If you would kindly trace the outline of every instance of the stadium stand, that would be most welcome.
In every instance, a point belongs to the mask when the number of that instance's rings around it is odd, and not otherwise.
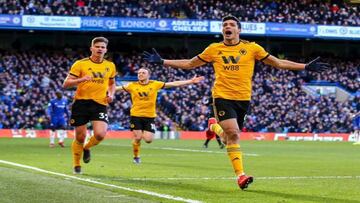
[[[351,132],[351,115],[360,110],[359,78],[360,74],[359,60],[350,61],[327,58],[326,61],[332,64],[333,68],[325,74],[307,75],[306,77],[300,72],[284,71],[271,68],[261,63],[257,63],[253,82],[254,88],[251,109],[247,117],[244,131],[279,132]],[[61,87],[61,83],[65,77],[69,67],[75,59],[86,56],[78,52],[75,54],[45,51],[0,51],[0,85],[2,90],[0,94],[0,128],[25,128],[40,129],[47,128],[48,122],[45,115],[46,105],[55,92]],[[144,66],[153,69],[152,77],[162,81],[171,81],[191,78],[194,74],[206,76],[206,81],[198,85],[165,90],[159,94],[158,103],[159,110],[156,122],[158,129],[173,129],[177,126],[183,129],[197,131],[205,130],[207,117],[209,109],[206,104],[211,94],[210,89],[213,80],[212,76],[213,70],[209,65],[193,70],[188,71],[158,67],[152,67],[141,60],[140,54],[129,56],[125,54],[118,54],[114,60],[120,68],[122,76],[135,76],[138,68]],[[330,96],[313,97],[302,91],[301,87],[309,78],[313,80],[330,81],[338,81],[342,87],[356,95],[346,102],[339,102]],[[129,112],[131,103],[129,95],[125,93],[116,94],[116,101],[110,107],[110,127],[117,130],[128,129]],[[65,91],[65,96],[72,98],[73,91]],[[170,54],[167,58],[175,57]]]
[[[245,0],[238,1],[232,0],[216,0],[212,1],[202,0],[159,0],[141,1],[123,0],[119,1],[111,0],[104,1],[98,0],[84,0],[62,1],[23,0],[19,1],[0,1],[0,14],[10,14],[51,15],[86,16],[132,17],[155,18],[178,18],[201,19],[219,19],[229,13],[238,16],[241,21],[252,22],[270,22],[287,23],[310,24],[339,25],[349,25],[356,26],[360,25],[360,6],[349,5],[341,1],[320,1],[310,0],[292,1],[288,0],[284,1],[265,1],[255,0],[256,1]]]

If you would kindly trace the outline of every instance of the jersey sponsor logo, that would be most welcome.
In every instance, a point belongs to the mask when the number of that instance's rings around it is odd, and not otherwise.
[[[240,55],[239,55],[235,57],[234,56],[230,56],[226,57],[227,56],[222,56],[222,61],[223,59],[224,64],[235,64],[233,65],[223,65],[224,70],[237,71],[241,68],[240,67],[239,65],[235,65],[239,62],[240,58]]]
[[[142,97],[148,97],[149,96],[149,92],[138,92],[139,96]]]
[[[106,73],[107,72],[100,73],[102,72],[92,72],[93,78],[102,78],[103,79]]]
[[[236,64],[238,63],[240,59],[240,55],[239,54],[236,58],[233,56],[225,57],[227,56],[222,56],[223,61],[225,64],[229,64],[231,62],[232,64]]]

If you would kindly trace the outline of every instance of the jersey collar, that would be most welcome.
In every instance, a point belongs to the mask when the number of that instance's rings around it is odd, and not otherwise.
[[[228,44],[226,44],[223,40],[223,44],[226,46],[235,46],[239,44],[240,44],[241,40],[239,39],[238,43],[232,45]]]

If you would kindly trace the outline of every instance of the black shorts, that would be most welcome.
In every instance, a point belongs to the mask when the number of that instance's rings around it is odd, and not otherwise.
[[[74,100],[76,101],[72,104],[71,113],[71,117],[70,122],[71,126],[80,126],[85,124],[91,121],[97,120],[102,121],[108,123],[108,121],[107,106],[98,103],[92,100]]]
[[[240,129],[243,127],[243,124],[249,107],[250,101],[245,101],[231,100],[219,98],[215,98],[213,103],[214,113],[218,121],[221,121],[234,118],[237,119],[237,122]]]
[[[155,125],[155,118],[139,117],[137,117],[131,116],[130,121],[130,127],[131,131],[136,130],[141,130],[150,132],[155,133],[156,128]]]

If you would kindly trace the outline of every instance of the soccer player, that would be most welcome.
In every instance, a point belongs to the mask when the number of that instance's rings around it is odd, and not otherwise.
[[[252,89],[251,85],[254,69],[254,65],[256,60],[280,69],[313,71],[320,72],[329,68],[329,64],[319,62],[319,57],[306,64],[293,62],[288,60],[283,60],[271,55],[256,43],[240,39],[241,25],[237,17],[230,15],[222,18],[222,29],[223,41],[219,43],[212,43],[200,54],[191,59],[173,60],[162,59],[160,55],[153,48],[153,53],[144,52],[144,59],[153,64],[158,64],[170,67],[185,69],[192,69],[203,65],[207,63],[212,63],[215,73],[215,81],[212,90],[212,95],[214,99],[214,112],[219,123],[213,122],[217,120],[210,120],[209,124],[209,128],[217,134],[223,137],[226,143],[226,149],[236,175],[238,176],[237,183],[241,189],[245,189],[253,181],[253,177],[245,175],[242,160],[242,154],[240,150],[239,139],[239,132],[243,125],[244,118],[250,103]]]
[[[74,174],[82,174],[80,160],[83,153],[83,161],[87,164],[90,160],[90,148],[100,143],[106,135],[108,124],[107,104],[113,101],[115,90],[115,83],[116,69],[114,63],[113,63],[103,58],[107,51],[108,39],[101,37],[97,37],[92,40],[90,49],[91,53],[90,57],[78,60],[73,64],[68,75],[63,84],[63,88],[77,87],[71,111],[71,117],[70,124],[75,127],[75,139],[73,140],[72,147]],[[87,130],[87,124],[90,120],[93,127],[93,134],[87,143],[84,143]]]
[[[65,114],[68,121],[70,117],[69,112],[67,106],[69,101],[65,98],[63,98],[62,92],[58,91],[54,94],[56,94],[56,98],[53,99],[49,102],[47,111],[47,115],[50,121],[50,145],[48,145],[52,148],[55,147],[55,134],[57,134],[58,140],[58,144],[62,147],[64,147],[64,141],[66,134],[66,121],[64,116]]]
[[[226,144],[222,143],[220,136],[218,135],[210,129],[207,129],[206,134],[206,140],[204,144],[203,143],[204,148],[208,148],[208,144],[212,138],[213,139],[215,137],[217,141],[220,148],[221,149],[222,149],[226,146],[224,145]],[[210,117],[209,120],[211,119],[214,119],[215,121],[217,120],[213,117]],[[211,121],[207,121],[209,122]]]
[[[134,154],[133,162],[137,164],[141,163],[140,154],[140,147],[142,138],[147,143],[151,143],[155,132],[155,125],[154,121],[156,116],[156,102],[158,91],[163,88],[179,87],[180,86],[198,83],[204,79],[204,76],[198,77],[194,76],[192,79],[188,80],[177,81],[171,82],[162,82],[154,80],[150,80],[151,71],[147,68],[140,68],[137,73],[138,77],[138,82],[131,82],[125,85],[120,86],[116,87],[116,91],[124,91],[129,92],[131,96],[132,106],[130,112],[130,128],[133,133],[133,140],[132,144],[133,148],[133,156]]]
[[[206,140],[204,144],[203,143],[204,148],[208,148],[208,144],[212,138],[213,139],[215,137],[218,144],[221,150],[222,149],[225,147],[225,146],[223,142],[221,140],[220,136],[215,133],[216,132],[210,131],[212,130],[208,128],[205,133],[206,133]],[[215,120],[212,106],[213,100],[211,97],[208,101],[209,109],[209,120]],[[208,123],[210,122],[212,121],[208,121]]]

